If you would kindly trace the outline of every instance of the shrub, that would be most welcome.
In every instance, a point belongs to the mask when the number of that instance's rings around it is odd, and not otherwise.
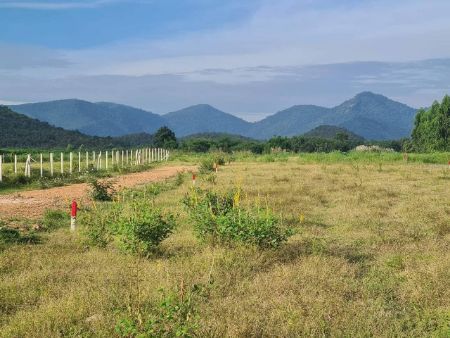
[[[84,227],[84,232],[89,244],[103,247],[111,243],[124,251],[140,255],[147,255],[155,251],[160,243],[172,233],[176,224],[172,215],[167,216],[163,216],[160,210],[151,208],[149,204],[139,201],[124,206],[117,204],[97,209],[82,215],[81,221]]]
[[[194,227],[197,234],[200,239],[209,241],[213,243],[241,243],[253,245],[263,248],[276,248],[286,241],[291,234],[292,236],[292,231],[283,227],[280,219],[276,216],[267,208],[261,210],[258,208],[244,208],[240,206],[240,190],[230,191],[223,194],[198,189],[194,189],[186,195],[183,201],[194,223]]]
[[[116,192],[113,185],[113,182],[109,180],[104,180],[102,181],[94,179],[89,182],[90,189],[91,187],[91,191],[90,193],[93,200],[100,201],[112,201],[114,196]]]
[[[199,317],[195,305],[195,298],[199,296],[199,290],[201,290],[196,284],[190,290],[186,291],[182,288],[174,291],[167,292],[161,288],[161,299],[157,306],[150,307],[150,313],[146,314],[139,313],[139,314],[132,313],[118,320],[115,329],[116,333],[121,337],[193,337],[196,329],[199,327],[198,321]]]
[[[41,223],[42,227],[46,230],[53,230],[63,226],[69,226],[70,222],[70,218],[68,213],[60,210],[46,210],[42,219]]]
[[[134,203],[134,211],[130,214],[121,216],[118,221],[117,235],[120,242],[120,246],[127,251],[139,254],[147,255],[155,251],[159,244],[172,233],[175,227],[174,217],[171,215],[165,218],[161,213],[160,210],[155,209],[151,209],[149,205],[144,203]]]
[[[214,160],[210,157],[207,158],[202,160],[200,164],[199,171],[201,173],[208,173],[214,170]]]

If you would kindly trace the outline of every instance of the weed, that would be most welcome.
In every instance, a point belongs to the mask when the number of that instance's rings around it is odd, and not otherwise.
[[[290,229],[286,229],[282,226],[280,218],[276,216],[266,207],[265,211],[257,208],[243,208],[240,204],[240,197],[241,193],[240,189],[229,191],[223,194],[197,189],[193,189],[185,197],[183,201],[190,215],[194,222],[194,227],[200,239],[208,240],[215,244],[217,242],[230,244],[235,243],[241,243],[255,245],[261,248],[275,248],[279,246],[284,242],[293,234]]]
[[[112,201],[114,196],[116,192],[114,188],[113,182],[108,180],[100,181],[96,179],[92,179],[89,183],[90,189],[91,187],[91,191],[90,193],[93,200],[98,201]]]
[[[42,228],[48,231],[54,230],[63,226],[70,224],[70,219],[68,213],[60,210],[46,210],[43,217],[41,221],[41,224]]]

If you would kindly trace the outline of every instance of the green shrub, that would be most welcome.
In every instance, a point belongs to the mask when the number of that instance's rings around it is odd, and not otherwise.
[[[68,213],[60,210],[46,210],[43,217],[41,221],[41,226],[46,230],[52,230],[65,226],[69,227],[70,223],[70,217]]]
[[[210,157],[207,158],[202,160],[199,167],[199,172],[203,174],[208,173],[214,171],[214,160]]]
[[[161,301],[155,306],[148,306],[137,313],[131,313],[119,319],[115,327],[116,333],[121,337],[195,337],[194,333],[199,326],[198,322],[199,318],[195,304],[195,298],[198,297],[200,288],[195,284],[191,289],[187,291],[180,289],[169,292],[161,289]]]
[[[155,209],[150,206],[148,202],[140,200],[125,205],[115,204],[94,209],[87,213],[83,213],[80,221],[83,226],[84,232],[88,243],[92,245],[104,247],[109,244],[112,244],[126,252],[145,256],[155,251],[160,243],[172,233],[176,224],[172,215],[164,216],[159,209]]]
[[[242,208],[239,201],[241,192],[239,190],[233,191],[229,191],[223,194],[198,189],[194,189],[184,197],[183,201],[194,224],[195,231],[200,239],[209,241],[213,243],[223,243],[227,244],[236,243],[241,243],[253,245],[263,248],[276,248],[286,241],[291,234],[292,236],[292,231],[283,227],[280,219],[271,212],[268,208],[261,210],[258,208]]]
[[[96,179],[92,179],[89,183],[91,190],[90,194],[93,200],[100,201],[112,201],[114,196],[116,192],[114,188],[113,183],[112,181],[106,180],[101,181]]]
[[[120,245],[124,250],[135,253],[145,255],[155,251],[159,244],[172,233],[175,227],[174,217],[172,215],[165,217],[162,215],[160,210],[150,208],[149,203],[134,203],[134,212],[123,215],[118,219],[117,234]]]
[[[0,224],[0,251],[5,250],[8,246],[16,244],[29,244],[38,243],[39,239],[34,232],[22,233],[19,230],[2,226]]]

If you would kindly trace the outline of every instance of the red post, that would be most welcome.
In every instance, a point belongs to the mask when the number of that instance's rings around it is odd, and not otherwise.
[[[71,231],[74,231],[76,226],[76,219],[78,208],[77,203],[74,199],[72,202],[71,209]]]

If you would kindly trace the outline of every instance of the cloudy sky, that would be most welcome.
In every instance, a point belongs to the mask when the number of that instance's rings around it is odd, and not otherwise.
[[[295,104],[335,105],[359,92],[368,90],[380,93],[415,107],[426,106],[450,91],[450,0],[164,0],[0,0],[0,102],[7,103],[40,101],[67,98],[78,98],[94,101],[110,101],[134,105],[160,114],[198,103],[207,103],[249,120],[254,120]]]

